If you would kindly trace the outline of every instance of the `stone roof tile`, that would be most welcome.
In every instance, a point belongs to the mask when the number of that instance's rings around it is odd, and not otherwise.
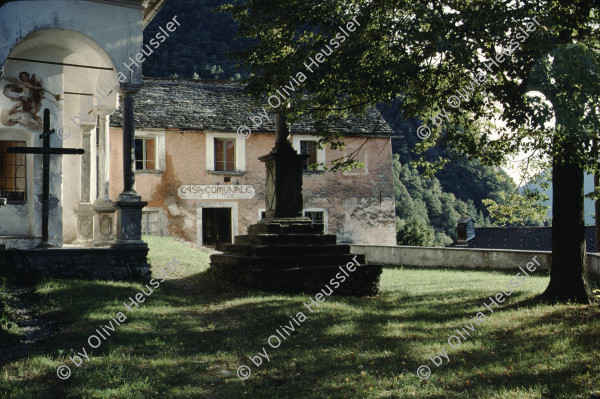
[[[261,104],[243,92],[243,86],[239,83],[227,81],[203,81],[184,79],[154,79],[144,79],[142,89],[135,95],[135,128],[170,128],[235,132],[240,125],[248,125],[252,127],[249,117],[261,112],[265,104]],[[370,107],[363,117],[350,117],[336,122],[333,129],[345,135],[390,135],[393,131],[375,107]],[[291,133],[314,133],[314,121],[308,118],[303,118],[291,125]],[[268,112],[271,121],[252,131],[274,133],[274,112]],[[111,117],[111,126],[122,127],[122,101],[119,107]]]

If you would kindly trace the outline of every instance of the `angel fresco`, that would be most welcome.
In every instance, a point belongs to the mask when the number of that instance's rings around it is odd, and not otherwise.
[[[19,124],[32,130],[40,130],[42,126],[43,121],[38,115],[41,108],[41,103],[47,91],[53,97],[49,100],[59,106],[60,95],[56,95],[43,88],[40,81],[36,79],[35,74],[31,75],[27,72],[21,72],[18,79],[11,77],[5,77],[4,79],[11,83],[3,87],[3,95],[16,104],[9,109],[4,109],[0,114],[0,123],[6,126],[12,126]]]

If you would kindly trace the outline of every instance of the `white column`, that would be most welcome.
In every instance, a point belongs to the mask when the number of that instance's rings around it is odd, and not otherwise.
[[[94,213],[91,199],[95,198],[96,190],[96,175],[95,171],[96,161],[96,123],[81,123],[80,126],[82,130],[82,147],[85,151],[81,158],[81,174],[80,189],[81,191],[79,203],[75,212],[77,215],[77,243],[81,245],[91,245],[93,238],[93,225]]]
[[[99,108],[100,113],[99,118],[98,147],[98,162],[95,175],[97,175],[97,181],[96,199],[94,205],[95,216],[94,217],[94,246],[105,246],[113,244],[115,239],[115,230],[114,225],[116,208],[110,199],[109,194],[110,153],[110,114]]]
[[[91,203],[95,199],[96,195],[96,124],[81,123],[80,127],[82,128],[82,147],[85,151],[81,158],[81,196],[80,203],[87,204]]]
[[[110,131],[109,133],[110,125],[110,119],[109,115],[101,115],[99,117],[99,139],[98,146],[97,191],[98,193],[96,202],[102,201],[103,202],[110,202],[109,195],[109,183],[110,151]]]

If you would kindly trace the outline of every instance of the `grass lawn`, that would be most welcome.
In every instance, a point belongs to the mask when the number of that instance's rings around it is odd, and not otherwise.
[[[181,267],[130,313],[123,304],[147,287],[137,283],[71,280],[48,280],[38,283],[39,311],[55,313],[64,329],[0,369],[0,398],[161,398],[254,399],[399,398],[600,398],[600,309],[596,306],[530,304],[530,300],[545,289],[549,278],[544,272],[533,272],[492,314],[483,304],[503,289],[518,270],[507,272],[461,271],[440,269],[386,268],[382,277],[382,294],[376,298],[330,297],[311,313],[304,305],[314,294],[287,296],[243,290],[207,278],[208,254],[169,238],[144,237],[151,244],[150,259],[154,268],[164,265],[176,255]],[[106,337],[97,349],[91,349],[87,339],[111,321],[121,311],[127,318]],[[276,350],[266,342],[278,329],[285,338]],[[79,368],[68,358],[85,348],[90,361],[83,359]],[[467,339],[451,348],[447,339],[459,329]],[[249,365],[252,375],[243,381],[235,374],[240,365]],[[428,359],[445,350],[449,359],[437,367]],[[433,374],[425,381],[415,374],[420,365],[429,366]],[[56,372],[60,365],[70,366],[71,378],[61,381]],[[258,367],[248,359],[259,352],[269,356]],[[472,329],[463,329],[479,311],[486,316],[485,322],[477,318]],[[286,336],[284,325],[295,327],[296,332]],[[303,312],[307,319],[300,321],[297,312]]]

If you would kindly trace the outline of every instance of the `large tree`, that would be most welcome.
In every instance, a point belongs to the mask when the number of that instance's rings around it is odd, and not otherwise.
[[[317,128],[324,141],[339,145],[339,135],[328,128],[330,119],[361,113],[369,106],[382,103],[390,106],[395,99],[401,99],[398,111],[407,118],[418,118],[425,124],[417,130],[425,139],[420,145],[421,150],[438,146],[457,155],[477,158],[489,165],[501,165],[507,157],[525,152],[552,164],[554,181],[553,234],[553,260],[550,285],[546,293],[547,299],[589,302],[584,258],[585,244],[583,232],[583,171],[596,168],[597,162],[589,148],[590,140],[598,133],[598,59],[600,31],[600,12],[597,0],[560,1],[556,0],[339,0],[239,0],[225,7],[240,24],[240,35],[258,39],[255,45],[236,55],[255,73],[248,82],[248,91],[258,96],[266,92],[282,99],[282,106],[271,100],[272,108],[287,115],[290,120],[307,113],[321,122]],[[528,95],[533,89],[543,93],[545,102]],[[582,75],[570,80],[569,75],[578,72]]]

